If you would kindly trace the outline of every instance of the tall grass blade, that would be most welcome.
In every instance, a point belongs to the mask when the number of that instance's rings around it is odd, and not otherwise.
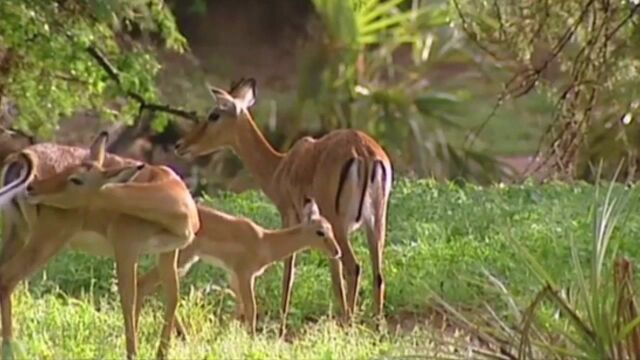
[[[543,283],[548,284],[554,289],[558,289],[560,288],[551,275],[547,272],[542,264],[530,253],[528,249],[519,242],[512,239],[510,239],[509,243],[514,249],[523,259],[527,267],[530,268],[539,280],[539,281]],[[510,238],[510,233],[508,232]]]
[[[357,23],[361,26],[370,22],[376,18],[389,11],[397,7],[398,5],[407,0],[390,0],[383,3],[379,1],[377,5],[374,8],[373,6],[365,8],[363,12],[359,12],[357,15]]]

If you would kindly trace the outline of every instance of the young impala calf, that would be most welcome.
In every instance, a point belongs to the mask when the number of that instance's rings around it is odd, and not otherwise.
[[[275,262],[303,249],[311,248],[323,251],[331,258],[340,258],[340,249],[335,241],[331,226],[320,214],[315,201],[306,198],[303,210],[303,220],[302,224],[281,230],[268,230],[245,218],[232,216],[203,206],[198,206],[201,226],[193,242],[179,252],[178,267],[181,275],[186,274],[193,263],[200,259],[223,268],[230,274],[230,285],[236,296],[236,313],[241,319],[243,316],[250,333],[255,334],[257,313],[254,289],[255,278],[263,273],[265,269]],[[139,316],[144,297],[152,291],[160,281],[160,274],[157,268],[142,276],[138,283],[138,304],[135,316]],[[176,317],[177,332],[184,335],[184,329]]]
[[[11,211],[20,211],[21,217],[11,214],[8,231],[23,233],[23,235],[9,237],[14,244],[24,241],[26,232],[28,241],[9,250],[11,255],[5,258],[0,266],[0,299],[2,307],[3,337],[6,345],[11,338],[11,292],[19,282],[41,267],[65,245],[97,255],[115,256],[119,290],[124,318],[128,358],[134,358],[137,349],[134,318],[136,290],[136,268],[139,255],[149,253],[159,253],[159,267],[167,301],[164,324],[157,356],[163,358],[167,351],[178,300],[177,250],[191,243],[199,226],[196,205],[180,178],[167,168],[113,160],[125,164],[104,169],[106,132],[97,137],[85,159],[80,164],[70,165],[60,171],[52,172],[52,161],[38,163],[38,159],[47,159],[47,155],[28,148],[18,154],[7,166],[4,176],[18,177],[0,190],[0,204],[9,202]],[[26,188],[26,199],[16,190]]]
[[[382,316],[384,303],[383,254],[385,239],[387,205],[392,183],[392,169],[390,161],[383,148],[367,135],[359,131],[347,129],[333,131],[319,139],[305,137],[297,141],[288,153],[280,153],[273,149],[258,129],[248,110],[255,101],[255,80],[249,79],[238,82],[228,92],[211,86],[210,90],[217,104],[206,120],[198,124],[176,144],[176,150],[179,155],[191,157],[208,154],[222,147],[231,147],[256,179],[264,192],[278,208],[284,227],[299,222],[299,200],[303,194],[315,198],[321,212],[331,224],[342,253],[341,261],[331,261],[332,278],[335,292],[345,315],[350,316],[355,310],[360,279],[360,269],[348,239],[350,233],[365,225],[372,265],[375,307],[376,315]],[[282,320],[281,333],[284,333],[295,266],[295,255],[286,260],[283,284]],[[347,291],[345,304],[341,264],[344,268]]]

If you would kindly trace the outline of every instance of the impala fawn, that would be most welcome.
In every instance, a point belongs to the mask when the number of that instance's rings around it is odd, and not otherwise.
[[[277,261],[306,248],[311,248],[322,251],[330,258],[340,258],[340,249],[335,241],[331,226],[326,219],[321,216],[314,200],[306,199],[303,208],[303,220],[302,224],[281,230],[268,230],[245,218],[232,216],[203,206],[198,206],[201,227],[193,243],[180,251],[178,259],[178,267],[181,275],[186,274],[193,263],[201,259],[226,270],[230,276],[230,285],[236,296],[236,313],[239,318],[243,317],[251,334],[255,334],[257,313],[254,288],[255,278],[261,275],[265,269]],[[138,309],[141,308],[144,297],[153,291],[161,278],[157,267],[143,276],[138,283]],[[177,320],[176,322],[178,333],[185,335],[183,325]]]

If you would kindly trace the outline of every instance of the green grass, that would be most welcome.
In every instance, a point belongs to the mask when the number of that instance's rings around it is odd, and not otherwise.
[[[392,353],[396,355],[421,353],[433,354],[434,348],[424,341],[429,337],[422,330],[399,338],[383,334],[376,334],[362,326],[347,330],[336,326],[334,322],[326,320],[308,326],[300,333],[293,344],[276,340],[275,328],[270,328],[252,340],[237,322],[229,320],[226,315],[218,319],[219,307],[208,294],[200,292],[185,296],[181,313],[188,314],[187,324],[191,330],[188,342],[174,341],[170,358],[179,359],[274,359],[286,358],[297,359],[370,358]],[[120,307],[111,294],[98,301],[89,296],[70,298],[59,292],[37,296],[22,290],[14,299],[18,305],[14,311],[19,328],[18,337],[13,345],[16,357],[22,359],[70,359],[108,359],[124,357],[124,345]],[[153,302],[144,312],[138,337],[140,344],[140,359],[154,358],[161,321],[161,305]]]
[[[495,296],[468,280],[485,268],[523,299],[529,297],[541,288],[536,279],[518,259],[508,241],[518,241],[530,251],[555,278],[567,280],[571,274],[570,237],[578,244],[580,256],[587,260],[592,233],[589,209],[594,200],[595,188],[584,183],[516,186],[483,188],[430,182],[431,181],[397,181],[391,200],[385,261],[387,286],[387,313],[393,325],[406,314],[427,314],[435,293],[457,307],[473,308]],[[397,331],[392,325],[388,331],[376,332],[371,323],[371,288],[369,260],[362,235],[353,240],[359,258],[365,269],[361,294],[361,310],[357,325],[350,330],[338,328],[331,319],[332,299],[327,261],[320,253],[306,252],[300,258],[294,290],[290,326],[295,335],[293,343],[277,341],[276,335],[282,264],[275,265],[258,280],[259,338],[251,340],[231,317],[233,310],[233,298],[225,291],[227,284],[221,270],[199,263],[184,280],[180,313],[185,320],[191,337],[187,343],[173,342],[171,358],[243,358],[260,359],[283,358],[359,359],[406,354],[419,354],[432,358],[435,352],[445,350],[433,342],[440,335],[433,328],[422,326],[413,331]],[[112,261],[69,252],[58,257],[16,294],[14,314],[17,353],[20,358],[121,358],[124,353],[123,330]],[[278,223],[275,209],[258,193],[252,192],[239,195],[225,195],[212,199],[213,205],[230,213],[245,215],[268,227],[276,227]],[[162,308],[159,297],[155,297],[144,309],[139,338],[142,358],[152,357],[158,340]],[[630,210],[624,224],[613,234],[620,239],[621,251],[633,259],[639,259],[640,214]]]

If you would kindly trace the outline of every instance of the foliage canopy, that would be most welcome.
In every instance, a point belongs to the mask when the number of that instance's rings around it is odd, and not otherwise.
[[[187,44],[178,31],[172,14],[163,0],[77,0],[61,1],[39,0],[13,0],[0,2],[0,97],[4,116],[19,113],[15,127],[27,131],[33,131],[42,136],[50,135],[57,127],[60,119],[80,110],[94,109],[103,119],[132,119],[139,103],[113,101],[124,95],[134,93],[146,101],[153,101],[158,95],[154,82],[154,77],[160,66],[151,49],[151,39],[155,39],[171,50],[182,51]]]

